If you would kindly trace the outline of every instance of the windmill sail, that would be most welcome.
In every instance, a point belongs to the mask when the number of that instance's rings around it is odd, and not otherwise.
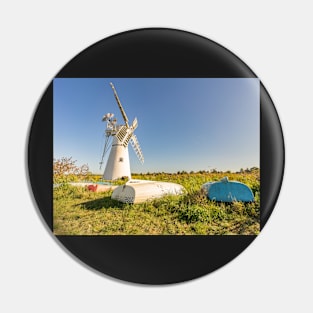
[[[138,158],[143,165],[144,162],[144,157],[140,146],[137,138],[135,134],[133,134],[130,140],[130,142]]]
[[[133,130],[125,126],[121,126],[116,134],[116,136],[124,147],[126,147],[128,145],[129,141],[131,138],[133,134]]]
[[[128,120],[127,116],[123,108],[116,91],[114,86],[113,83],[110,83],[111,86],[113,90],[114,94],[116,100],[122,115],[124,120],[127,127],[129,127]]]

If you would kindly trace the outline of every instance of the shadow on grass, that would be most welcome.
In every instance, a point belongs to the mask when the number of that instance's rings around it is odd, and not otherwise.
[[[114,208],[123,209],[125,205],[125,204],[115,200],[111,199],[111,197],[105,197],[103,198],[94,200],[81,203],[76,205],[76,206],[80,206],[84,209],[89,210],[97,210],[105,208],[106,209],[110,208]]]

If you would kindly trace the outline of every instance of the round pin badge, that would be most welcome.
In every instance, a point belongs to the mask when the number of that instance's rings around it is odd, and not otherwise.
[[[272,100],[259,79],[244,62],[226,48],[202,36],[175,29],[150,28],[129,31],[101,40],[80,53],[66,64],[53,79],[41,98],[31,124],[28,145],[28,169],[31,188],[38,207],[51,233],[73,255],[90,267],[105,275],[124,281],[143,284],[169,284],[187,281],[210,273],[230,262],[251,244],[265,225],[276,203],[282,183],[284,168],[284,142],[280,122]]]

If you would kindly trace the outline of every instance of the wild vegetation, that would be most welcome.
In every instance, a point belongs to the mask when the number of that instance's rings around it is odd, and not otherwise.
[[[92,175],[93,176],[89,170],[89,167],[86,163],[81,166],[76,165],[77,160],[74,160],[70,157],[63,157],[59,159],[54,159],[53,164],[53,183],[56,184],[61,184],[69,182],[73,182],[85,179],[92,179]]]
[[[255,235],[259,233],[260,205],[260,173],[258,168],[252,168],[235,173],[214,171],[186,172],[179,172],[174,174],[164,173],[132,174],[134,179],[142,179],[175,182],[185,186],[186,194],[179,196],[168,196],[139,204],[124,204],[111,199],[111,191],[97,193],[90,191],[83,187],[71,186],[65,182],[76,181],[83,177],[93,181],[98,181],[100,176],[93,175],[87,171],[88,175],[60,174],[53,182],[57,184],[53,191],[53,201],[54,233],[58,235],[234,235],[238,234],[247,235]],[[219,203],[209,200],[201,189],[201,185],[209,181],[216,181],[226,176],[231,180],[243,182],[250,187],[255,197],[255,202],[251,203],[234,202],[230,203]],[[122,179],[118,184],[126,183]],[[74,160],[73,169],[76,166]]]

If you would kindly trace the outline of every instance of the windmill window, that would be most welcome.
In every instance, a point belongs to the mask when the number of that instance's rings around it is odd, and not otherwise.
[[[121,156],[119,159],[119,162],[123,162],[123,158]]]

